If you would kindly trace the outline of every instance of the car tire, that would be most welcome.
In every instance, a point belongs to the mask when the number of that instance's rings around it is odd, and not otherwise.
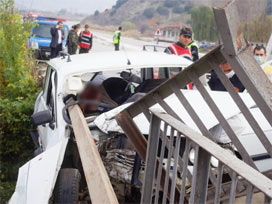
[[[63,204],[65,203],[74,204],[78,203],[79,199],[79,191],[81,175],[78,169],[70,168],[64,168],[66,169],[61,169],[58,176],[54,190],[53,203],[56,204]]]

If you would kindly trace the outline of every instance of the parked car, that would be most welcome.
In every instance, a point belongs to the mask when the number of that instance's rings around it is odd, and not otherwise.
[[[32,27],[31,34],[29,40],[29,46],[33,49],[35,58],[40,59],[48,59],[50,55],[50,47],[51,39],[52,39],[50,31],[51,27],[56,26],[57,22],[58,21],[62,21],[66,19],[60,19],[48,17],[41,16],[37,16],[39,17],[34,18],[35,22],[37,23],[33,29]],[[69,26],[67,24],[63,24],[64,36],[63,45],[63,49],[65,49],[66,40],[68,35],[69,30]]]

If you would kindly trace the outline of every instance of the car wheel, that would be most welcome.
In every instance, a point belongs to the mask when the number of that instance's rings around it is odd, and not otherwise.
[[[53,203],[56,204],[62,204],[66,203],[73,204],[78,203],[79,197],[79,188],[81,176],[79,170],[77,169],[71,168],[67,168],[65,169],[61,169],[58,176],[54,190],[54,194]]]

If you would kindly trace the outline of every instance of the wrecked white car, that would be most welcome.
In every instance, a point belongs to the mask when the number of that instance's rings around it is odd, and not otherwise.
[[[94,137],[101,156],[110,178],[119,201],[126,203],[139,202],[140,197],[138,188],[141,184],[142,170],[143,164],[114,118],[122,110],[141,97],[164,82],[169,78],[191,64],[188,59],[163,53],[143,52],[106,52],[77,55],[51,60],[48,66],[42,93],[38,96],[35,106],[35,111],[31,119],[32,123],[37,126],[37,130],[32,130],[32,137],[37,147],[35,152],[37,156],[20,168],[15,192],[9,203],[75,203],[79,202],[91,203],[84,174],[66,104],[69,99],[73,98],[79,105],[85,117],[91,132]],[[201,113],[200,117],[205,118],[205,126],[211,130],[220,126],[218,122],[203,100],[197,91],[181,89],[191,105]],[[231,97],[223,92],[210,92],[212,98],[229,121],[238,116],[241,112],[233,103]],[[197,129],[189,116],[177,100],[170,96],[165,100],[176,110],[178,115],[182,115],[186,123],[192,128]],[[134,119],[142,132],[146,137],[149,131],[148,120],[141,114]],[[254,110],[255,102],[245,93],[240,95],[248,107],[258,114],[258,110]],[[254,137],[253,131],[246,127],[242,128],[247,136],[244,142],[248,142],[248,148],[252,145],[250,137]],[[262,154],[262,149],[257,146],[251,156]],[[268,135],[272,133],[268,124],[264,123],[263,127]],[[243,142],[243,131],[239,125],[238,130]],[[205,78],[201,81],[206,84]]]
[[[31,122],[38,127],[37,130],[31,130],[31,135],[37,148],[35,152],[36,157],[20,168],[15,192],[11,198],[10,203],[48,203],[49,201],[53,203],[72,203],[80,201],[90,201],[87,195],[83,193],[86,186],[78,152],[73,135],[73,129],[69,123],[69,119],[65,107],[65,102],[66,98],[72,95],[78,100],[81,108],[99,147],[102,151],[102,141],[111,138],[117,138],[120,133],[112,131],[111,134],[106,134],[97,127],[94,122],[95,118],[101,114],[117,107],[125,103],[133,102],[155,87],[162,83],[172,75],[191,64],[187,59],[163,53],[145,52],[106,52],[77,55],[54,59],[49,61],[42,91],[39,95],[36,101],[34,111]],[[130,162],[133,166],[135,152],[131,151],[133,155]],[[132,179],[127,176],[127,180]]]

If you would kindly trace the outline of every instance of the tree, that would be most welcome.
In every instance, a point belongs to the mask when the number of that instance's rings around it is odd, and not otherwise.
[[[244,29],[244,34],[247,40],[253,42],[261,42],[266,43],[268,40],[272,32],[272,16],[267,16],[264,12],[258,19],[255,15],[254,20],[251,21],[246,23]]]
[[[218,38],[218,34],[214,17],[212,10],[208,7],[202,6],[200,7],[191,9],[191,15],[192,27],[195,39],[200,40],[216,41]]]
[[[174,0],[167,0],[164,2],[164,6],[170,8],[177,6],[179,3],[178,1]]]
[[[99,15],[99,11],[97,9],[94,14],[94,16],[98,16]]]
[[[153,8],[148,8],[144,10],[143,14],[146,18],[150,19],[153,18],[155,11]]]
[[[268,15],[272,15],[272,0],[267,0],[266,14]]]
[[[16,181],[18,168],[32,156],[34,148],[28,132],[30,128],[29,118],[33,112],[33,108],[36,96],[40,90],[37,85],[33,72],[34,62],[31,56],[32,55],[31,51],[27,46],[31,28],[34,25],[29,21],[22,21],[21,17],[13,7],[14,3],[13,0],[0,0],[0,159],[0,181],[1,185],[0,192],[0,203],[6,203],[14,189],[14,185],[9,182],[12,181]]]
[[[157,11],[160,15],[167,16],[169,15],[169,11],[166,7],[160,6],[159,6],[156,11]]]
[[[190,11],[193,7],[192,3],[190,0],[188,3],[187,1],[184,7],[184,11],[188,13],[190,13]]]
[[[182,7],[178,6],[173,8],[173,13],[179,14],[184,13],[184,9]]]
[[[116,4],[111,8],[116,9],[117,9],[121,7],[122,5],[128,1],[129,0],[117,0]]]

